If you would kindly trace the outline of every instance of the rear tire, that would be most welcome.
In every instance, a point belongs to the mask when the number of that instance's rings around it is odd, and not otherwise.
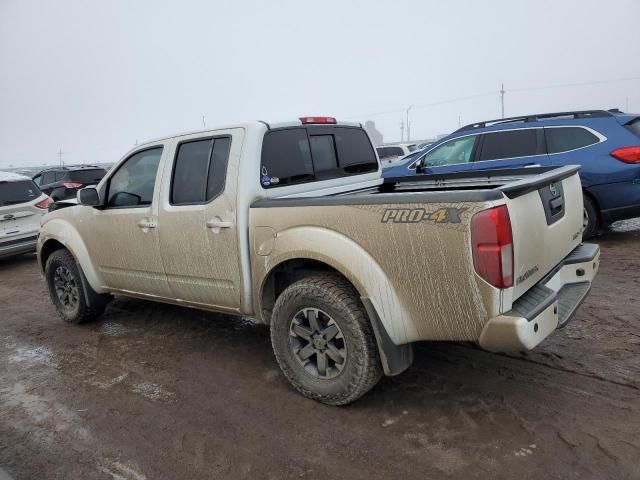
[[[598,233],[599,227],[599,217],[597,208],[592,200],[587,196],[583,194],[583,203],[584,207],[583,214],[583,240],[587,240],[593,237]]]
[[[45,275],[51,299],[59,315],[65,322],[78,324],[94,320],[102,314],[110,298],[108,295],[100,295],[93,291],[89,285],[85,282],[73,256],[66,249],[61,249],[52,253],[47,260],[45,267]],[[91,300],[91,306],[87,301],[88,296]]]
[[[373,387],[382,376],[382,368],[372,327],[358,294],[351,284],[343,278],[336,275],[315,275],[300,280],[287,287],[277,300],[274,307],[271,328],[271,341],[278,364],[291,385],[305,396],[329,405],[345,405],[358,399]]]

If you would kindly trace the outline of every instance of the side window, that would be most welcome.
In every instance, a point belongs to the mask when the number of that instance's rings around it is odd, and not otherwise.
[[[479,160],[481,161],[531,156],[542,153],[538,147],[538,129],[523,129],[489,133],[485,133]]]
[[[39,187],[40,187],[42,178],[42,175],[38,175],[33,178],[33,182]]]
[[[66,176],[67,172],[65,171],[56,171],[55,174],[55,181],[58,182],[64,180]]]
[[[209,201],[216,197],[224,191],[226,177],[226,173],[231,143],[231,137],[222,137],[214,139],[208,175],[206,201]]]
[[[47,185],[55,182],[55,173],[54,171],[50,171],[42,174],[42,185]]]
[[[123,163],[109,180],[109,184],[107,196],[107,207],[130,207],[150,205],[152,201],[157,171],[163,148],[161,147],[156,147],[136,153],[130,157]]]
[[[204,200],[205,189],[210,151],[212,140],[209,138],[204,140],[184,142],[179,145],[176,157],[172,180],[171,199],[171,204],[182,204],[199,203]]]
[[[184,142],[179,145],[174,166],[171,191],[171,205],[200,204],[207,202],[220,194],[224,189],[231,137],[217,137]]]
[[[579,127],[560,127],[556,128],[545,128],[545,133],[548,153],[560,153],[588,146],[599,142],[598,137],[586,129]]]
[[[461,164],[470,162],[474,146],[479,136],[473,135],[452,139],[440,145],[426,154],[423,158],[421,166],[437,166],[457,164]]]

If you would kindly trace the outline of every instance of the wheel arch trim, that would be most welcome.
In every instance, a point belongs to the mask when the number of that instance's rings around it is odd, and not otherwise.
[[[41,257],[46,245],[53,241],[60,244],[69,251],[81,268],[82,273],[88,283],[96,293],[109,293],[103,286],[101,277],[91,261],[88,251],[78,232],[69,223],[59,219],[53,219],[46,223],[39,235],[37,245],[37,251],[38,261],[44,273],[46,263],[46,259]]]

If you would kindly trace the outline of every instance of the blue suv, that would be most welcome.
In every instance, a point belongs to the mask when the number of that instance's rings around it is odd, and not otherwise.
[[[640,216],[640,115],[624,113],[615,109],[607,111],[601,110],[567,112],[524,116],[480,122],[465,126],[422,150],[411,155],[402,163],[383,170],[384,178],[421,174],[435,175],[475,170],[536,166],[567,165],[581,165],[580,174],[583,188],[584,208],[584,239],[595,235],[600,227],[604,227],[616,221]]]

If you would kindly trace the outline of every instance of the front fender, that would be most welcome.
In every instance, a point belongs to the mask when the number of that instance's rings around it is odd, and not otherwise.
[[[79,264],[89,284],[96,293],[107,293],[107,290],[103,288],[104,283],[98,272],[94,267],[85,244],[80,235],[70,222],[62,218],[49,219],[42,227],[37,242],[37,250],[38,262],[44,268],[41,252],[48,241],[56,241],[60,243],[69,250]]]
[[[265,281],[272,270],[283,262],[296,259],[309,259],[322,262],[332,267],[345,276],[354,286],[362,297],[368,298],[378,315],[381,322],[395,345],[407,343],[409,338],[415,337],[415,330],[408,314],[384,271],[369,253],[351,239],[335,231],[326,228],[310,226],[302,226],[289,229],[278,232],[269,255],[255,257],[256,267],[262,273],[257,291],[261,292]],[[260,294],[256,296],[257,300],[261,298]]]

